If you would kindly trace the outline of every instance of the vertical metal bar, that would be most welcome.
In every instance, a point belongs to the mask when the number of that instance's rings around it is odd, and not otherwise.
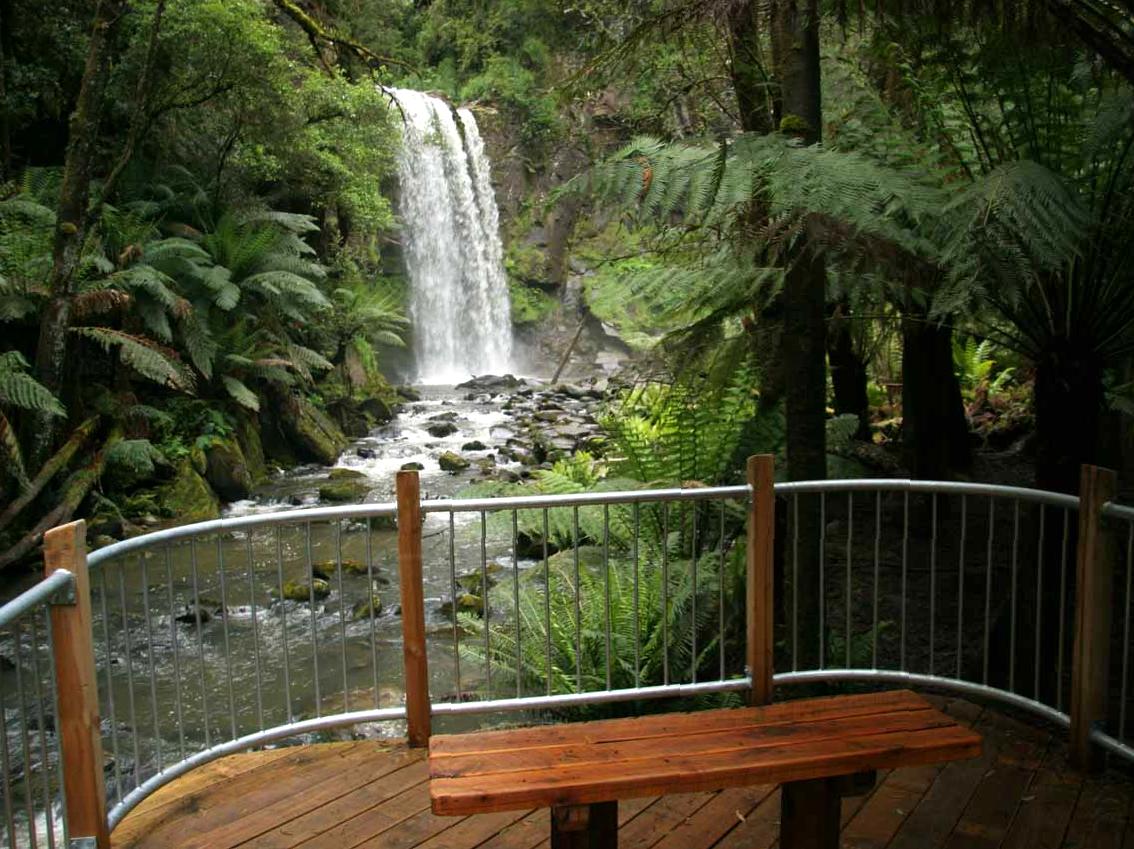
[[[23,767],[25,790],[24,794],[25,808],[30,849],[35,849],[37,842],[37,830],[34,816],[31,746],[28,726],[27,703],[23,682],[22,641],[22,617],[12,623],[15,657],[14,667],[16,682],[17,712],[20,729],[20,736],[23,758]],[[0,733],[7,734],[6,722],[5,727],[0,729]]]
[[[170,636],[172,651],[173,677],[175,714],[178,736],[178,754],[179,760],[185,760],[185,741],[181,689],[179,638],[177,625],[172,568],[171,544],[167,543],[163,547],[170,616]]]
[[[107,596],[109,592],[109,564],[99,571],[100,577],[100,613],[102,622],[108,719],[110,727],[116,795],[117,800],[123,798],[123,788],[121,776],[121,759],[119,751],[117,727],[118,726],[115,706],[112,671],[112,658],[113,652],[109,633]]]
[[[606,686],[608,690],[612,689],[612,677],[611,592],[609,554],[609,506],[604,504],[603,509],[604,522],[603,535],[603,563],[605,598],[604,615],[605,637],[605,660]]]
[[[197,644],[202,717],[206,748],[211,747],[211,736],[205,665],[205,655],[202,628],[199,587],[198,561],[196,547],[196,537],[190,537],[191,576],[193,595],[193,609]]]
[[[827,665],[826,648],[826,580],[825,565],[826,525],[826,491],[820,491],[819,553],[819,596],[817,601],[818,605],[818,624],[817,643],[819,663],[819,669],[825,669]]]
[[[1120,698],[1120,706],[1118,726],[1118,738],[1123,741],[1127,739],[1126,732],[1131,641],[1132,595],[1134,588],[1134,522],[1128,521],[1128,533],[1126,557],[1126,577],[1124,601],[1123,647],[1121,673]]]
[[[2,783],[5,820],[9,846],[14,848],[16,844],[16,831],[12,792],[10,777],[13,773],[8,746],[8,736],[6,727],[0,735],[0,779]],[[7,692],[6,688],[0,688],[0,717],[7,716]],[[14,622],[10,629],[14,633]],[[19,662],[18,652],[15,662]]]
[[[1070,510],[1065,508],[1063,514],[1061,545],[1061,556],[1059,602],[1056,701],[1057,710],[1062,711],[1063,707],[1063,677],[1065,650],[1066,643],[1065,639],[1067,575],[1067,553],[1069,533],[1069,522]]]
[[[967,529],[967,495],[961,494],[961,520],[958,571],[958,611],[957,620],[955,677],[961,680],[963,668],[964,602],[965,596],[965,556]]]
[[[793,552],[792,561],[792,613],[791,668],[793,672],[798,671],[799,621],[799,561],[798,557],[799,537],[799,500],[798,493],[793,493],[792,500],[792,548]]]
[[[253,531],[246,531],[246,551],[249,581],[250,605],[250,611],[252,627],[254,662],[255,666],[255,691],[257,726],[258,731],[264,728],[261,657],[256,596],[257,587],[255,576],[255,567]]]
[[[662,559],[662,626],[663,648],[663,683],[668,685],[670,681],[669,672],[669,637],[668,633],[669,605],[668,547],[669,531],[668,502],[662,501],[662,512],[663,530],[661,555]]]
[[[122,564],[118,570],[118,584],[123,623],[122,629],[125,642],[125,651],[124,664],[126,669],[129,719],[134,757],[133,771],[136,788],[141,782],[141,767],[140,744],[137,724],[135,692],[132,672],[134,661],[124,575],[126,565]]]
[[[279,607],[280,611],[285,708],[286,719],[289,724],[293,721],[293,717],[290,678],[289,640],[287,622],[288,612],[284,595],[282,529],[277,525],[274,530],[278,587],[280,603]]]
[[[163,763],[162,740],[158,710],[156,678],[157,674],[152,625],[152,620],[149,602],[148,574],[146,553],[142,553],[139,557],[141,561],[141,572],[143,600],[143,606],[147,644],[147,658],[148,664],[153,732],[157,769],[158,773],[163,770]]]
[[[1036,597],[1033,668],[1033,698],[1040,702],[1040,684],[1042,620],[1043,600],[1043,561],[1045,538],[1045,521],[1047,509],[1044,505],[1037,505],[1040,516],[1036,571]]]
[[[548,510],[545,506],[542,511],[542,555],[544,571],[545,585],[544,601],[546,656],[546,690],[548,695],[552,695],[552,666],[551,611],[551,587],[548,546],[549,528]]]
[[[309,606],[311,630],[311,644],[313,675],[313,682],[316,718],[321,717],[321,690],[318,654],[319,655],[317,613],[314,592],[314,584],[315,580],[311,528],[311,521],[306,521],[305,526],[305,557],[309,591]]]
[[[909,527],[909,491],[903,493],[903,526],[901,571],[900,628],[900,644],[899,667],[902,671],[906,671],[907,615],[908,553]]]
[[[453,639],[456,688],[458,701],[464,696],[461,681],[459,635],[459,628],[457,615],[458,607],[458,598],[455,559],[455,518],[454,511],[449,511],[449,546],[448,554],[453,623],[452,635]]]
[[[991,600],[993,569],[993,549],[995,533],[995,496],[989,496],[989,505],[985,587],[984,608],[984,637],[982,669],[982,684],[988,685],[989,675],[991,627]]]
[[[33,697],[35,702],[40,756],[40,768],[47,842],[50,849],[54,849],[55,844],[54,833],[54,813],[52,809],[52,797],[49,778],[49,766],[50,762],[47,744],[47,732],[45,718],[43,688],[39,661],[40,641],[34,612],[29,618],[31,639],[32,674],[34,685]],[[30,785],[30,769],[25,767],[26,782]],[[43,608],[42,614],[47,621],[47,608]],[[0,733],[6,733],[5,729],[0,729]]]
[[[691,630],[691,678],[693,683],[697,683],[697,608],[698,574],[697,562],[698,558],[697,539],[697,524],[698,504],[694,501],[690,506],[692,513],[691,538],[691,570],[692,582],[690,626]]]
[[[929,674],[933,675],[935,671],[934,657],[935,652],[936,616],[936,596],[937,586],[936,582],[937,548],[938,502],[937,493],[933,493],[931,503],[931,537],[930,568],[929,617],[929,640],[928,644],[929,654]]]
[[[641,651],[640,628],[641,623],[639,602],[640,598],[640,580],[639,557],[640,533],[640,502],[633,502],[633,603],[634,625],[634,653],[635,687],[641,687],[641,673],[640,656]]]
[[[372,528],[372,518],[368,516],[366,520],[366,529],[365,552],[368,582],[368,591],[371,601],[369,621],[369,634],[374,700],[374,705],[376,709],[381,707],[381,695],[380,691],[375,626],[376,615],[373,606],[373,597],[375,593],[375,583],[373,571]],[[458,695],[461,691],[460,682],[459,653],[455,642],[455,652],[458,656],[456,662],[456,682]],[[450,513],[450,558],[452,558],[452,552],[453,540],[452,513]],[[454,637],[456,637],[456,618],[454,609]]]
[[[54,630],[49,613],[45,611],[47,649],[50,660],[49,667],[52,674],[48,677],[48,683],[51,693],[51,702],[53,706],[53,717],[61,717],[60,696],[56,681],[56,670],[54,658],[56,657]],[[70,829],[67,814],[67,798],[61,742],[57,739],[57,757],[55,781],[58,788],[62,814],[60,818],[63,835],[62,846],[67,847],[70,843]],[[0,702],[0,716],[3,716],[3,706]],[[8,769],[4,768],[4,774],[6,779]]]
[[[854,515],[853,492],[848,490],[847,517],[846,560],[845,575],[845,667],[850,668],[852,664],[851,644],[852,640],[852,588],[853,530]]]
[[[512,510],[512,558],[513,596],[516,636],[515,654],[516,658],[516,690],[517,698],[522,697],[522,621],[520,607],[518,559],[518,511]]]
[[[229,629],[229,611],[227,599],[227,583],[223,547],[223,537],[219,532],[216,537],[216,550],[220,593],[222,634],[225,660],[225,672],[228,698],[231,739],[236,739],[238,735],[237,731],[235,697]]]
[[[486,694],[491,699],[492,693],[491,679],[492,675],[492,668],[488,595],[489,589],[487,567],[487,523],[485,511],[480,511],[481,525],[481,561],[482,579],[481,583],[483,614],[483,622],[485,642],[486,684]]]
[[[575,618],[575,655],[576,677],[576,692],[582,692],[581,654],[582,653],[581,604],[580,572],[579,555],[579,509],[576,505],[573,509],[573,538],[574,594]]]
[[[872,634],[872,668],[878,668],[879,630],[880,566],[880,551],[882,519],[881,504],[881,491],[877,491],[875,501],[875,528],[873,562]]]
[[[346,635],[346,600],[343,581],[342,534],[342,519],[335,519],[336,562],[338,579],[340,639],[340,659],[342,670],[343,703],[345,711],[350,712],[350,695],[347,670]],[[372,607],[372,595],[367,600],[371,603],[367,606]]]
[[[1013,535],[1011,561],[1010,625],[1009,654],[1009,692],[1016,692],[1015,680],[1016,662],[1017,601],[1018,573],[1019,512],[1019,499],[1014,499]]]
[[[722,499],[720,503],[720,519],[718,581],[718,648],[719,680],[726,680],[725,638],[724,612],[725,596],[724,589],[726,570],[726,524],[725,503]]]

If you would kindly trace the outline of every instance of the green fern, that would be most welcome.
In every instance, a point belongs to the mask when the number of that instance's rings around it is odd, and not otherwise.
[[[102,327],[71,327],[71,333],[96,341],[106,352],[117,349],[122,362],[147,379],[176,390],[192,394],[194,390],[194,381],[192,375],[177,358],[175,352],[157,345],[150,340],[114,329]]]
[[[65,416],[65,409],[56,397],[47,389],[27,373],[29,364],[19,352],[11,351],[0,354],[0,404],[12,408],[48,413],[55,416]]]

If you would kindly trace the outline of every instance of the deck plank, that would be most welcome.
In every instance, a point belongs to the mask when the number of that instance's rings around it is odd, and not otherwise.
[[[844,827],[841,838],[844,849],[884,849],[905,820],[920,802],[943,768],[937,764],[893,770],[863,802],[859,811]]]
[[[1067,760],[1067,745],[1053,741],[1027,793],[1023,796],[1015,818],[1002,845],[1003,849],[1060,849],[1078,801],[1083,783],[1082,774],[1071,768]]]

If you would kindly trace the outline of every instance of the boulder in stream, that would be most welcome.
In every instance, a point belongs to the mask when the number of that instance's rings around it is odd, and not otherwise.
[[[441,454],[437,460],[441,469],[455,474],[466,470],[471,466],[470,461],[459,455],[454,452],[449,451]]]
[[[432,436],[436,438],[443,438],[459,431],[456,425],[448,421],[441,421],[439,422],[434,422],[426,426],[426,431]]]
[[[309,602],[313,598],[318,601],[327,598],[330,594],[330,585],[328,581],[320,578],[313,578],[310,584],[297,581],[289,581],[284,583],[282,590],[284,599],[302,603]]]
[[[335,468],[330,471],[327,481],[319,486],[318,491],[320,500],[332,503],[358,503],[364,501],[371,488],[369,479],[366,475],[358,471],[342,468]]]

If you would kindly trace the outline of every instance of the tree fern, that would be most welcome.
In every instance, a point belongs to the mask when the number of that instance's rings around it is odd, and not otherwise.
[[[0,354],[0,405],[12,408],[47,413],[57,416],[65,416],[65,410],[57,398],[46,388],[27,373],[29,365],[25,358],[17,351],[10,351]]]
[[[131,335],[122,331],[104,327],[71,327],[71,333],[96,341],[106,352],[117,349],[122,362],[147,379],[176,390],[190,393],[194,392],[194,381],[191,374],[178,359],[174,351],[162,347],[143,337]]]

